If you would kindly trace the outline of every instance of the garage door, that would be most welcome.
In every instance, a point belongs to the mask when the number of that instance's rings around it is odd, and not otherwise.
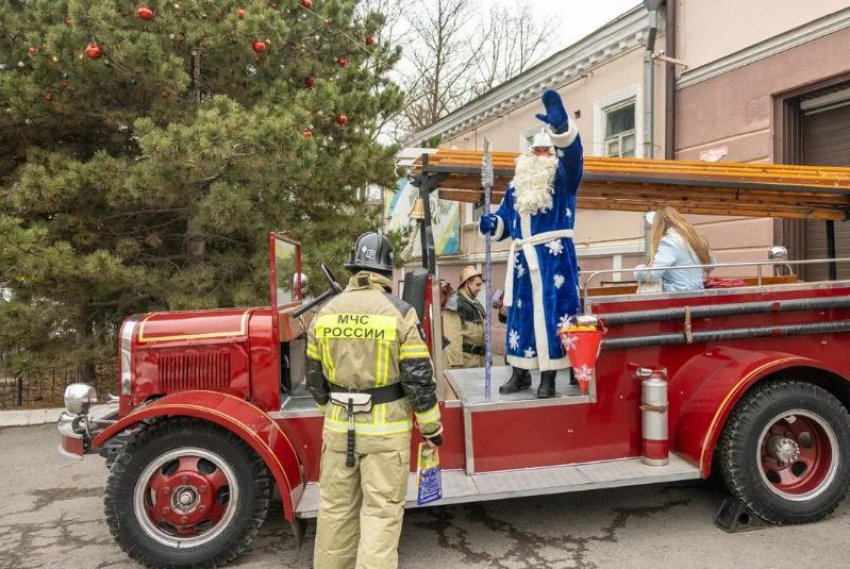
[[[821,108],[814,108],[803,101],[803,164],[808,165],[839,166],[850,166],[850,99],[835,101],[834,95]],[[805,229],[805,259],[818,259],[827,258],[826,221],[807,221]],[[850,257],[850,222],[835,221],[836,257]],[[811,265],[804,272],[806,280],[825,280],[828,276],[828,267],[824,265]],[[838,279],[850,279],[850,264],[837,264]]]

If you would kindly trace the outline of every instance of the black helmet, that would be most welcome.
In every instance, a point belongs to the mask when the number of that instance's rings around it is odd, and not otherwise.
[[[385,274],[393,272],[393,248],[389,241],[383,235],[379,229],[377,232],[368,232],[360,235],[350,253],[349,262],[345,264],[345,268],[353,272],[364,270]]]

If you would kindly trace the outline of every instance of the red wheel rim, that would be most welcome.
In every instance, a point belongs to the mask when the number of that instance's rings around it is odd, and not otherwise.
[[[769,421],[759,440],[758,457],[762,479],[770,490],[783,498],[794,501],[810,500],[828,488],[835,478],[838,463],[837,448],[837,441],[834,431],[822,417],[809,411],[798,409],[785,412]]]
[[[187,448],[168,452],[153,460],[138,479],[134,494],[136,516],[148,536],[167,546],[181,548],[196,547],[212,540],[224,530],[233,517],[238,499],[238,490],[234,473],[227,463],[218,455],[203,449]]]

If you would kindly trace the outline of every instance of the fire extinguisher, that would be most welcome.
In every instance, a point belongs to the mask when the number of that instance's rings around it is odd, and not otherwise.
[[[637,377],[642,380],[641,397],[642,432],[642,463],[652,466],[661,466],[669,464],[668,407],[668,395],[667,370],[663,368],[655,369],[640,367],[636,370]]]

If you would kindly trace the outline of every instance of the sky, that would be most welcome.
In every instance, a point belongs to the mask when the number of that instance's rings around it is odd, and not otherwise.
[[[642,0],[534,0],[532,3],[541,21],[548,19],[558,19],[557,36],[553,43],[553,53],[562,49],[574,43],[622,14],[639,5],[643,4]],[[473,0],[474,4],[482,10],[486,10],[492,5],[505,2],[505,0]]]

